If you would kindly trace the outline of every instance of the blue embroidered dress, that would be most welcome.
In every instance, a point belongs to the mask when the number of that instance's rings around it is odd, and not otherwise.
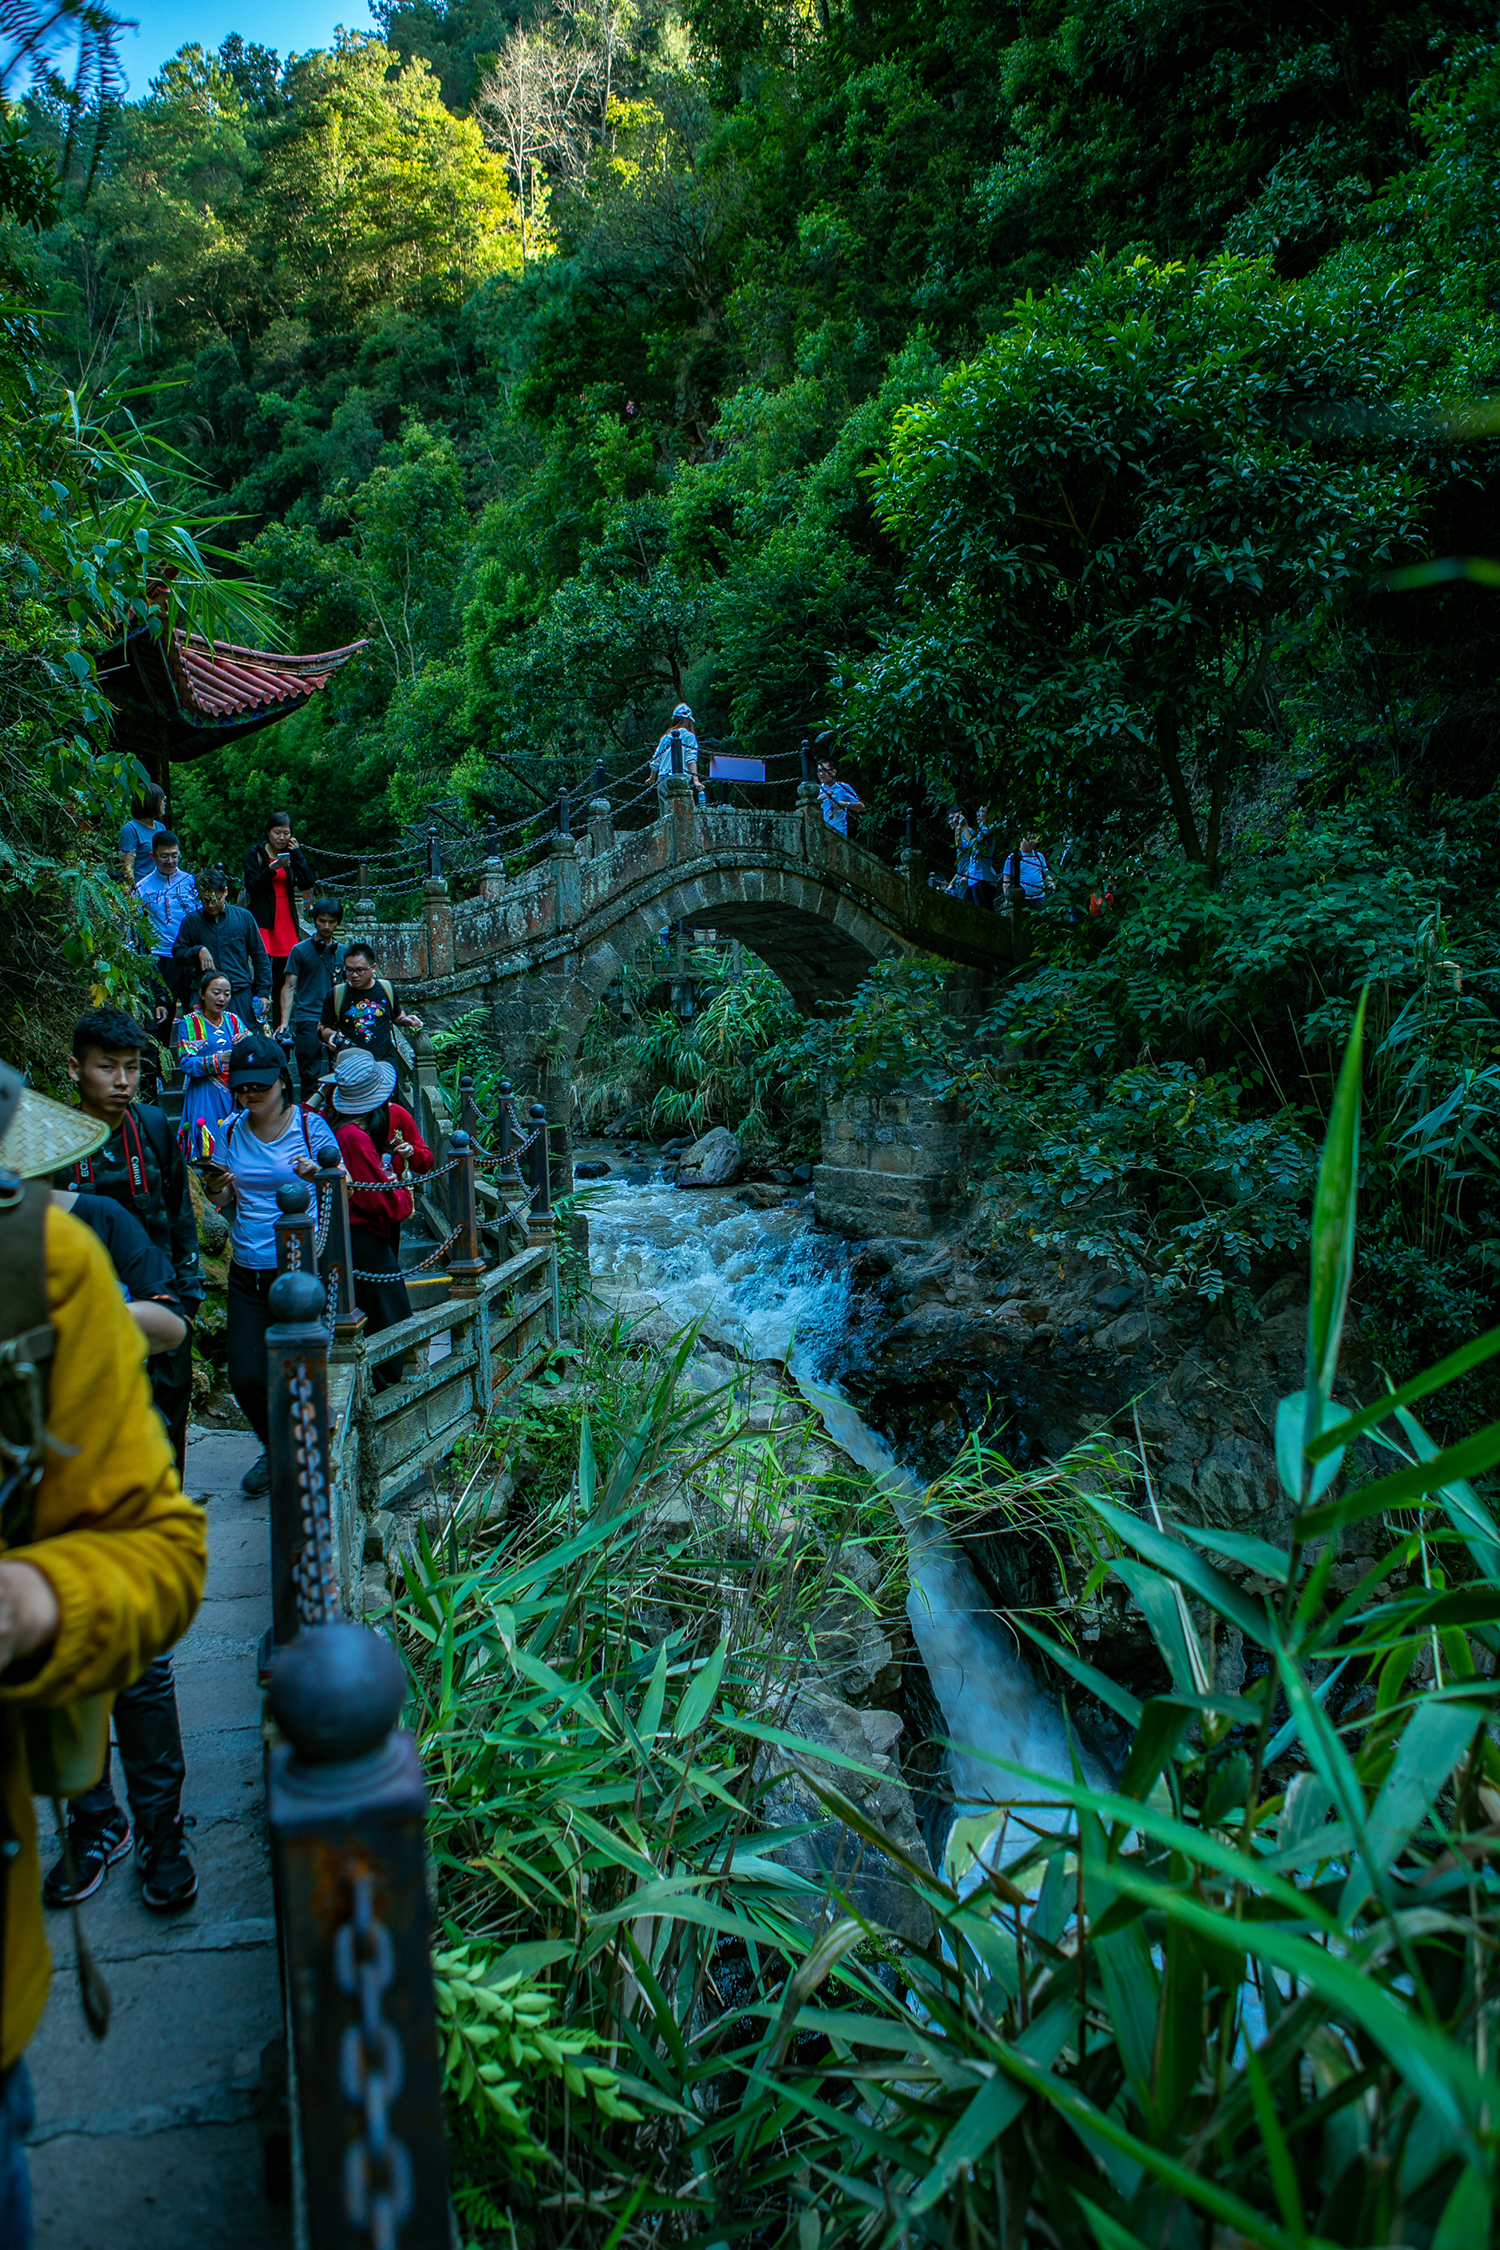
[[[200,1124],[212,1129],[233,1111],[234,1104],[226,1082],[229,1052],[237,1041],[252,1036],[252,1028],[228,1010],[217,1027],[200,1011],[183,1016],[176,1029],[176,1047],[185,1083],[178,1139],[189,1162],[200,1154]]]

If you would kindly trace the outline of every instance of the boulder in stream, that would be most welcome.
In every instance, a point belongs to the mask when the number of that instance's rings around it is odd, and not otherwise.
[[[773,1856],[822,1890],[834,1886],[859,1911],[914,1948],[927,1944],[933,1930],[929,1910],[890,1861],[830,1815],[806,1781],[802,1765],[852,1801],[871,1823],[921,1866],[930,1865],[910,1793],[898,1771],[894,1751],[903,1723],[897,1714],[882,1710],[858,1710],[828,1694],[804,1685],[787,1712],[768,1716],[808,1746],[797,1764],[781,1749],[765,1753],[776,1777],[760,1808],[768,1827],[818,1822],[815,1831],[778,1847]],[[843,1765],[819,1762],[818,1748],[830,1749],[874,1771],[862,1774]]]
[[[743,1167],[743,1159],[735,1135],[726,1127],[716,1127],[699,1139],[682,1155],[677,1177],[678,1188],[712,1188],[730,1185],[738,1178]]]

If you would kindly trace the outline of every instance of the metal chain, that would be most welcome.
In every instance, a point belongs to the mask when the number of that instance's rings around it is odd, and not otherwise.
[[[323,1325],[330,1337],[335,1333],[338,1312],[340,1288],[340,1267],[334,1262],[326,1277],[326,1289]]]
[[[304,1362],[298,1361],[290,1371],[291,1426],[304,1544],[294,1565],[299,1617],[305,1626],[337,1622],[340,1607],[334,1581],[330,1496],[319,1438],[314,1386]]]
[[[407,1273],[419,1272],[441,1259],[463,1231],[461,1224],[454,1227],[445,1240],[432,1253],[417,1264],[399,1269],[398,1273],[353,1270],[353,1278],[357,1281],[387,1282],[397,1279],[403,1279]]]
[[[334,1933],[333,1963],[338,1988],[357,2002],[359,2021],[345,2029],[340,2046],[340,2084],[346,2101],[361,2115],[362,2131],[347,2149],[344,2179],[344,2215],[351,2225],[367,2234],[374,2250],[395,2250],[399,2230],[413,2208],[412,2168],[406,2146],[390,2129],[390,2110],[404,2082],[404,2053],[398,2029],[384,2019],[380,2001],[395,1979],[395,1953],[390,1933],[375,1912],[373,1881],[359,1873],[352,1880],[352,1914]]]
[[[317,1196],[317,1213],[315,1237],[315,1258],[321,1260],[326,1244],[331,1220],[332,1200],[332,1185],[323,1186]]]

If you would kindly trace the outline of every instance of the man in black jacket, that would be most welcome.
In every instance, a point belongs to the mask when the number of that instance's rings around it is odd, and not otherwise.
[[[228,903],[228,878],[222,866],[203,870],[197,878],[202,910],[185,916],[174,946],[174,956],[194,963],[195,972],[220,971],[231,982],[231,1010],[250,1026],[261,1022],[269,1006],[272,976],[271,965],[255,916],[247,909]]]
[[[147,1341],[153,1402],[166,1425],[181,1478],[191,1393],[192,1327],[203,1293],[196,1224],[184,1160],[163,1113],[134,1099],[139,1086],[141,1032],[124,1012],[106,1007],[84,1017],[75,1028],[69,1070],[85,1112],[114,1128],[104,1147],[53,1179],[76,1215],[104,1240]],[[144,1903],[155,1912],[176,1912],[196,1898],[199,1880],[186,1849],[180,1805],[186,1770],[171,1657],[164,1654],[114,1700],[114,1731],[134,1820],[134,1840]],[[77,1889],[69,1886],[66,1859],[60,1857],[43,1882],[43,1902],[55,1909],[97,1891],[108,1869],[131,1850],[132,1828],[116,1803],[107,1763],[102,1779],[69,1806],[68,1835]],[[169,1328],[150,1318],[165,1312]]]
[[[181,1800],[186,1771],[171,1656],[163,1655],[114,1700],[114,1733],[129,1798],[144,1902],[155,1912],[180,1911],[197,1895],[198,1877],[185,1847]],[[148,1373],[184,1341],[186,1324],[171,1264],[130,1212],[108,1195],[54,1191],[54,1197],[103,1241],[148,1350]],[[118,1808],[107,1759],[101,1779],[68,1805],[68,1833],[76,1890],[70,1886],[67,1855],[61,1855],[44,1880],[41,1893],[48,1908],[60,1908],[94,1894],[111,1864],[124,1857],[131,1843],[131,1827]]]
[[[138,1101],[143,1037],[139,1026],[117,1008],[101,1008],[83,1017],[75,1027],[69,1073],[84,1111],[112,1128],[105,1146],[54,1181],[54,1185],[112,1197],[140,1221],[155,1247],[170,1260],[179,1302],[190,1325],[196,1317],[205,1289],[198,1254],[197,1225],[185,1159],[162,1111]],[[185,1459],[185,1434],[191,1395],[191,1336],[174,1351],[155,1356],[151,1369],[153,1398],[167,1426],[181,1477]]]

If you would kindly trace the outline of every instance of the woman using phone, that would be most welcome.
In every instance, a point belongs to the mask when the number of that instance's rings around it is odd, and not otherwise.
[[[258,926],[272,969],[271,1018],[275,1019],[287,958],[302,936],[295,903],[297,896],[310,905],[314,889],[313,874],[292,829],[289,813],[274,810],[266,822],[264,841],[246,851],[244,862],[245,901]]]
[[[226,1083],[236,1108],[215,1127],[213,1156],[201,1166],[206,1193],[230,1221],[231,1249],[227,1294],[228,1370],[232,1393],[265,1448],[268,1431],[268,1386],[265,1336],[271,1321],[268,1298],[276,1272],[277,1190],[294,1179],[314,1179],[325,1151],[338,1157],[338,1144],[327,1124],[298,1105],[286,1055],[277,1043],[257,1033],[238,1042],[229,1057]],[[269,1467],[264,1455],[243,1483],[247,1493],[269,1488]]]
[[[175,1043],[185,1086],[177,1139],[190,1163],[212,1150],[214,1128],[232,1113],[234,1105],[227,1083],[229,1057],[235,1044],[252,1036],[255,1028],[230,1011],[231,987],[229,978],[214,967],[197,975],[198,1006],[176,1026]]]

